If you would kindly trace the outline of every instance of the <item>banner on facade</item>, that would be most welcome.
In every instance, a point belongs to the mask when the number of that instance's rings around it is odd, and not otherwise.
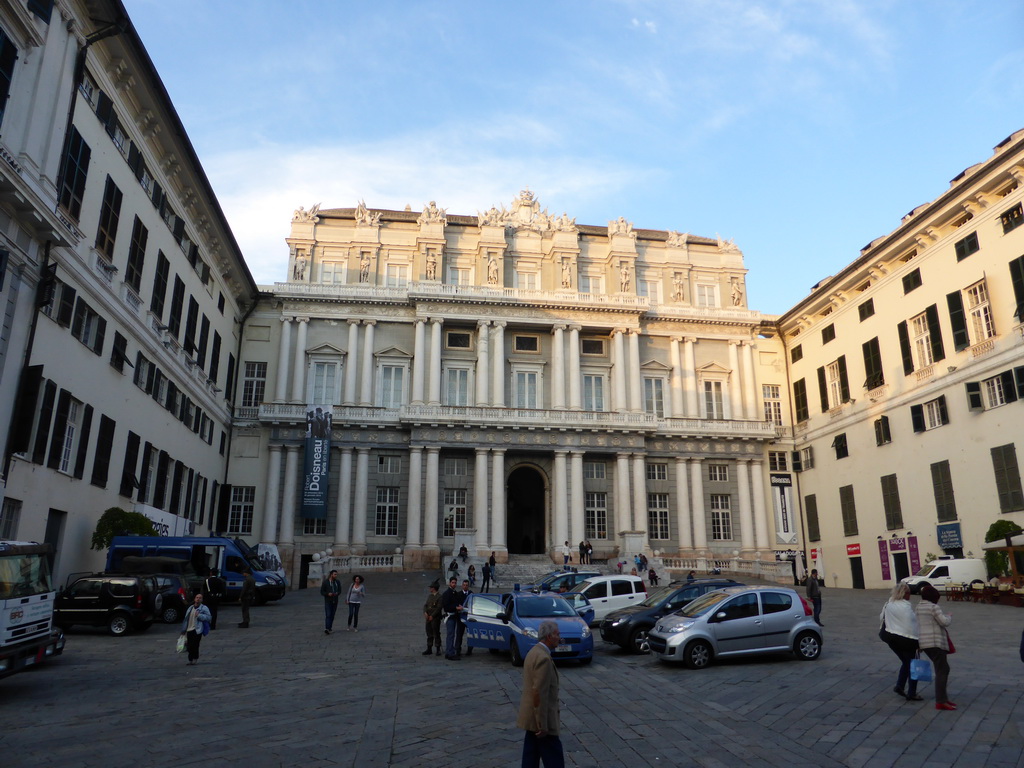
[[[328,484],[330,457],[330,443],[332,424],[332,414],[329,406],[316,406],[310,405],[307,409],[307,426],[305,439],[304,466],[305,479],[303,489],[301,513],[303,518],[326,519],[327,513]]]
[[[776,544],[795,544],[798,538],[792,503],[792,477],[788,474],[778,474],[772,473],[770,479],[773,505],[775,517]]]

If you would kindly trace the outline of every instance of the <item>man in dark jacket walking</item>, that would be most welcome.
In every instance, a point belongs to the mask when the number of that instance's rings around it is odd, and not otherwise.
[[[219,577],[217,568],[212,568],[204,582],[202,592],[204,596],[204,602],[208,607],[211,613],[212,619],[210,625],[211,630],[216,629],[219,605],[220,600],[225,596],[226,590],[226,584],[224,580]]]
[[[445,659],[456,660],[461,657],[457,655],[456,646],[456,640],[459,622],[458,613],[461,602],[461,594],[457,589],[458,580],[455,576],[449,579],[449,587],[442,596],[442,617],[445,624],[446,632]]]
[[[250,621],[250,607],[255,597],[256,589],[256,585],[254,577],[250,569],[246,568],[243,572],[244,580],[240,598],[242,614],[242,622],[237,625],[241,628],[248,628]]]
[[[337,577],[337,570],[331,570],[327,579],[321,584],[320,593],[324,598],[325,604],[325,628],[324,633],[328,635],[332,633],[333,623],[339,602],[340,593],[342,588],[341,584]]]
[[[811,600],[813,607],[813,620],[820,626],[824,626],[820,621],[820,616],[822,601],[817,569],[811,571],[806,584],[806,594],[809,600]]]

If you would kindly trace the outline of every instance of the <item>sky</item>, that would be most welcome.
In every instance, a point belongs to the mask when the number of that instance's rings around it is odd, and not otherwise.
[[[257,283],[284,281],[291,216],[297,207],[352,208],[362,199],[370,209],[421,209],[431,199],[452,214],[472,214],[511,203],[523,187],[534,191],[542,207],[594,226],[623,216],[637,227],[732,239],[744,253],[750,309],[781,315],[809,293],[811,286],[855,260],[866,243],[897,228],[904,213],[941,195],[958,172],[991,156],[993,147],[1024,124],[1024,2],[1009,0],[525,0],[516,3],[400,0],[288,0],[125,0],[126,7],[178,111]]]

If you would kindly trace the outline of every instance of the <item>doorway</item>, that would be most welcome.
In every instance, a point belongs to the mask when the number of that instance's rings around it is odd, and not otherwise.
[[[532,467],[523,466],[515,469],[509,474],[507,485],[506,541],[509,552],[516,554],[543,554],[546,550],[545,521],[545,491],[544,478],[538,470]]]
[[[865,585],[862,561],[860,557],[850,557],[850,564],[852,580],[852,587],[855,589],[865,589]]]
[[[906,552],[893,552],[892,555],[895,574],[895,581],[898,582],[911,575],[908,560],[908,556]]]

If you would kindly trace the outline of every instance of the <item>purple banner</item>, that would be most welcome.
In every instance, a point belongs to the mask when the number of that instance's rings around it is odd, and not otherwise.
[[[918,545],[918,540],[916,536],[911,536],[907,538],[908,551],[910,560],[910,566],[911,574],[915,574],[921,569],[920,557]]]
[[[891,572],[888,551],[888,543],[885,539],[878,542],[882,576],[883,580],[887,581],[891,579]]]

